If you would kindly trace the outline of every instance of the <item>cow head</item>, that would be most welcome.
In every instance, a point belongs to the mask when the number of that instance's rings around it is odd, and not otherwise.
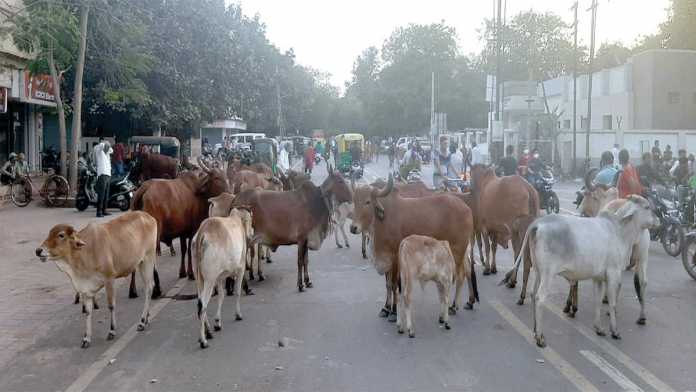
[[[597,216],[602,209],[610,202],[618,198],[618,193],[616,188],[602,185],[594,185],[592,181],[598,169],[592,169],[587,172],[585,176],[585,188],[583,192],[583,197],[582,201],[578,206],[581,216],[590,217]]]
[[[71,225],[60,224],[53,227],[50,231],[48,236],[43,242],[40,247],[36,249],[36,254],[43,263],[49,259],[56,260],[67,260],[73,252],[78,251],[83,248],[86,244],[77,234],[76,230]]]
[[[220,217],[229,216],[233,203],[235,197],[232,193],[224,192],[219,195],[208,199],[209,204],[209,217]]]
[[[245,233],[246,238],[247,242],[253,241],[254,232],[252,222],[252,214],[249,208],[240,207],[238,208],[234,208],[230,211],[229,216],[239,218]]]
[[[199,177],[199,180],[196,189],[196,194],[197,194],[206,198],[211,198],[229,190],[226,175],[218,168],[209,168],[199,157],[198,160],[199,165],[205,174]]]
[[[276,177],[267,177],[266,180],[269,183],[268,190],[279,191],[285,190],[284,189],[285,185],[284,184],[280,178]]]
[[[385,218],[385,211],[380,199],[385,197],[391,193],[394,187],[394,178],[390,175],[387,184],[384,188],[380,188],[369,186],[362,186],[355,189],[353,197],[354,210],[353,213],[353,218],[350,229],[351,233],[356,234],[363,232],[368,231],[374,222],[375,217],[380,221]]]
[[[635,195],[631,195],[623,205],[616,210],[616,215],[620,220],[622,226],[627,227],[632,226],[639,231],[658,227],[660,224],[659,220],[655,214],[649,201],[641,196]],[[615,203],[623,201],[619,199]]]
[[[472,191],[477,192],[479,191],[485,182],[492,178],[496,177],[495,171],[492,168],[482,164],[477,164],[472,166],[470,171],[471,175],[471,187]]]
[[[329,175],[320,187],[323,195],[326,196],[331,195],[339,204],[349,202],[351,202],[353,196],[350,188],[341,174],[330,169]]]

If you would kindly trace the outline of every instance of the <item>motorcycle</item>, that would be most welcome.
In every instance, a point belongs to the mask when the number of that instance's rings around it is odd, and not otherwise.
[[[533,182],[533,186],[537,191],[540,197],[540,208],[546,210],[547,214],[559,213],[560,209],[560,202],[558,197],[553,188],[555,181],[553,174],[549,169],[543,169]]]
[[[109,186],[109,199],[107,205],[111,208],[118,208],[122,211],[127,211],[130,207],[130,203],[135,190],[135,186],[129,178],[131,173],[129,170],[124,177],[119,177],[112,176]],[[76,195],[75,206],[80,212],[85,210],[91,205],[96,207],[98,198],[95,190],[97,179],[96,173],[90,166],[82,167],[78,181],[78,194]]]
[[[350,171],[350,178],[361,178],[363,175],[363,166],[358,162],[354,162],[351,164]]]
[[[660,240],[666,253],[676,258],[682,251],[685,240],[685,235],[683,226],[680,219],[680,212],[678,206],[678,202],[659,195],[655,189],[650,189],[645,192],[645,196],[653,206],[653,210],[658,218],[660,223],[659,227],[650,230],[651,240]]]
[[[56,173],[60,172],[60,154],[51,146],[46,149],[42,154],[41,152],[42,160],[42,168],[44,172],[48,172],[51,168]]]

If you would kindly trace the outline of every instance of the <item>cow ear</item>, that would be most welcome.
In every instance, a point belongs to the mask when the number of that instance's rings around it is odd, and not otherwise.
[[[74,233],[71,237],[72,241],[71,241],[73,245],[76,249],[80,249],[87,245],[86,244],[86,243],[76,235]]]

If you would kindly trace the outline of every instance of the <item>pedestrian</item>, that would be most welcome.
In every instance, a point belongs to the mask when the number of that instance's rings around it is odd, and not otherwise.
[[[616,142],[613,146],[611,153],[612,153],[614,160],[615,163],[618,162],[618,155],[620,151],[619,144],[617,143]]]
[[[514,156],[514,146],[509,144],[506,148],[506,156],[499,161],[498,166],[502,168],[503,176],[509,176],[517,174],[517,161]]]
[[[285,143],[281,143],[278,165],[282,173],[285,173],[290,169],[289,156]]]
[[[680,162],[682,158],[687,160],[687,164],[688,162],[687,155],[687,151],[684,149],[679,149],[678,152],[678,156],[677,158],[671,166],[670,170],[669,168],[669,173],[671,176],[675,176],[675,173],[681,162]]]
[[[433,185],[435,189],[442,188],[445,176],[449,177],[449,174],[454,171],[450,168],[451,164],[451,154],[448,148],[448,140],[446,136],[441,136],[439,142],[439,148],[434,157],[433,166]]]
[[[658,165],[661,163],[662,157],[660,148],[659,144],[659,140],[654,140],[654,145],[651,151],[653,164]]]
[[[472,142],[471,155],[471,166],[473,166],[479,164],[483,164],[486,162],[483,162],[482,152],[480,148],[477,144],[476,142]]]
[[[97,211],[96,216],[101,217],[111,215],[106,210],[108,204],[110,179],[111,175],[111,164],[109,155],[113,152],[109,143],[103,137],[99,137],[99,143],[94,148],[94,154],[96,162],[97,180],[96,188],[97,196]]]
[[[121,176],[125,175],[125,164],[124,166],[125,148],[122,143],[117,143],[114,148],[113,160],[115,169],[115,176]]]
[[[636,170],[629,161],[629,154],[626,149],[622,149],[619,153],[619,162],[622,169],[617,183],[617,187],[619,194],[619,198],[626,198],[631,195],[642,195],[642,188]]]
[[[451,162],[451,167],[455,170],[456,178],[460,177],[461,173],[464,173],[464,156],[461,150],[457,145],[458,144],[450,144]]]
[[[396,155],[396,146],[393,142],[388,145],[387,155],[388,153],[389,165],[389,169],[393,169],[395,157]]]
[[[662,158],[665,163],[671,166],[673,157],[673,154],[670,145],[667,145],[663,153]]]
[[[305,148],[304,152],[305,174],[307,174],[311,175],[315,161],[315,151],[312,144],[311,143]]]

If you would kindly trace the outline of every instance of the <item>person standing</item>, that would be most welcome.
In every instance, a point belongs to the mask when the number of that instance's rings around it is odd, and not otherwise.
[[[451,162],[451,166],[455,172],[453,178],[459,178],[461,174],[465,172],[464,169],[464,156],[463,154],[456,144],[451,144],[450,147]],[[452,177],[449,175],[448,173],[448,177]]]
[[[96,188],[97,196],[97,211],[96,216],[101,217],[111,215],[106,210],[108,204],[110,179],[111,175],[111,164],[109,155],[113,152],[109,143],[102,137],[100,137],[99,142],[94,148],[94,154],[96,162],[97,180]]]
[[[125,155],[125,146],[121,143],[117,143],[114,148],[113,160],[115,168],[115,174],[118,176],[123,176],[125,173],[124,159]]]
[[[304,152],[305,174],[307,174],[311,175],[315,161],[315,151],[312,144],[311,143],[305,148]]]
[[[654,146],[651,151],[653,164],[659,165],[661,161],[662,158],[661,151],[659,144],[659,140],[655,140],[654,142]]]
[[[479,164],[484,164],[482,154],[480,148],[477,144],[476,142],[472,142],[471,155],[471,166],[473,166]]]
[[[618,162],[618,155],[620,151],[618,143],[615,143],[612,148],[611,152],[614,158],[614,162]]]
[[[435,155],[433,163],[434,164],[433,177],[433,184],[434,188],[438,189],[442,187],[444,182],[444,177],[453,171],[451,167],[451,155],[448,149],[448,138],[444,136],[439,139],[439,149]]]
[[[286,173],[290,169],[289,156],[285,143],[281,143],[279,156],[278,165],[282,173]]]
[[[517,174],[517,161],[514,155],[514,146],[509,144],[506,148],[506,156],[500,160],[498,166],[502,167],[503,176],[509,176]]]
[[[619,154],[619,162],[622,168],[618,181],[617,186],[619,194],[619,198],[626,198],[631,195],[642,195],[642,189],[636,169],[629,163],[629,154],[626,149],[622,149]]]

